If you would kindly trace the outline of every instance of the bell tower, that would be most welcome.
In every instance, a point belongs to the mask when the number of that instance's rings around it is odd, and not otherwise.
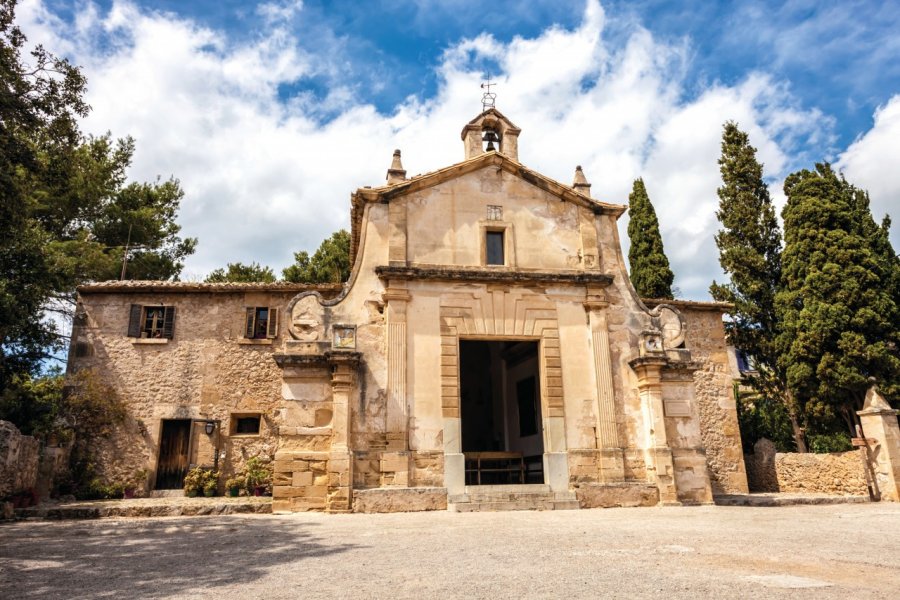
[[[518,162],[518,136],[522,131],[494,107],[490,107],[485,110],[463,128],[461,135],[464,145],[466,160],[487,152],[496,151]]]

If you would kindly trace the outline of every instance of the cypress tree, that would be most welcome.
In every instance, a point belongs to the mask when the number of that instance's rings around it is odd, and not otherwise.
[[[786,374],[788,387],[813,418],[820,420],[836,415],[842,416],[851,433],[871,376],[891,390],[900,375],[900,360],[897,356],[899,314],[892,288],[897,255],[888,256],[881,237],[883,230],[875,224],[869,211],[867,195],[837,176],[828,164],[818,164],[815,171],[804,170],[787,177],[784,188],[788,200],[782,214],[785,228],[785,246],[782,259],[782,285],[775,302],[782,329],[777,339],[780,366]]]
[[[629,197],[629,213],[630,219],[627,232],[631,243],[629,251],[630,279],[640,297],[673,299],[672,286],[674,276],[664,251],[656,214],[646,191],[643,181],[640,178],[634,181],[633,189]]]
[[[778,367],[775,341],[778,331],[775,298],[781,280],[781,235],[768,188],[763,179],[763,168],[756,158],[756,149],[750,144],[748,134],[741,131],[736,123],[729,121],[724,126],[719,165],[723,184],[717,191],[720,200],[717,216],[723,228],[715,235],[723,271],[730,277],[730,283],[711,283],[710,292],[714,300],[730,303],[734,306],[725,325],[729,341],[750,356],[757,375],[748,379],[748,383],[766,400],[784,403],[792,427],[794,442],[799,452],[806,452],[806,447],[800,423],[800,409],[785,388],[785,373]]]

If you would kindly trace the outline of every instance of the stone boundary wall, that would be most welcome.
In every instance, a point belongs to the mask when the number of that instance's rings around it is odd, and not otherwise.
[[[841,495],[863,495],[868,494],[864,470],[858,450],[824,454],[802,453],[776,453],[774,445],[768,440],[761,438],[754,447],[754,454],[749,454],[744,456],[750,492],[761,492],[815,493]]]
[[[19,492],[34,488],[37,482],[39,460],[40,456],[40,444],[34,437],[22,435],[12,422],[0,421],[0,499]]]

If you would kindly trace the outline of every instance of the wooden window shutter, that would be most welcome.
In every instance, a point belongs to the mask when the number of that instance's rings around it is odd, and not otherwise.
[[[253,307],[247,307],[246,310],[245,338],[250,339],[254,338],[255,334],[255,321],[256,309]]]
[[[267,338],[276,338],[278,331],[278,309],[269,307],[268,310]]]
[[[132,304],[130,307],[129,322],[127,336],[130,337],[139,338],[141,334],[141,324],[143,309],[142,305]]]
[[[176,310],[174,306],[166,306],[164,310],[163,332],[162,337],[170,339],[173,339],[174,335],[175,311]]]

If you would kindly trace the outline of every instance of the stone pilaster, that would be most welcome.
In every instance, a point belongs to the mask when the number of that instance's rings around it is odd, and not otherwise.
[[[863,410],[856,412],[860,419],[863,434],[868,440],[867,449],[870,465],[882,500],[900,501],[900,428],[897,417],[900,411],[892,409],[873,385],[867,392]]]
[[[638,388],[645,421],[647,445],[645,449],[645,458],[648,474],[652,474],[658,487],[662,504],[678,504],[673,456],[667,440],[661,381],[661,370],[667,364],[664,357],[644,356],[632,360],[629,364],[638,376]]]
[[[608,303],[604,297],[596,296],[585,303],[591,331],[594,363],[597,385],[597,429],[598,439],[600,480],[604,482],[624,481],[624,455],[619,443],[615,412],[615,395],[612,370],[607,315]]]
[[[409,450],[408,431],[407,364],[407,307],[410,297],[405,287],[390,286],[383,295],[386,305],[387,341],[387,366],[386,451],[405,452]]]

